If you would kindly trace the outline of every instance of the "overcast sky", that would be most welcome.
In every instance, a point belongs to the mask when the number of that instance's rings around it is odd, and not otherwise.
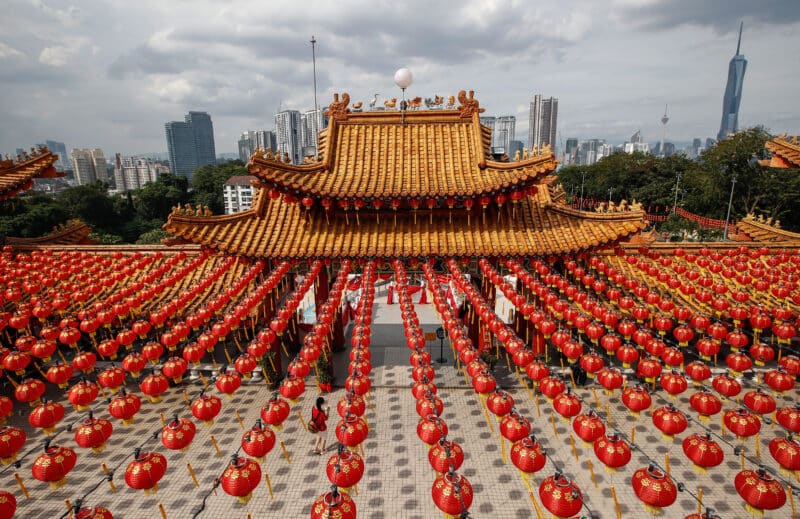
[[[742,51],[748,61],[739,120],[740,127],[763,125],[776,133],[800,131],[800,7],[796,0],[619,0],[499,1],[495,0],[421,1],[346,0],[307,2],[300,0],[263,2],[180,0],[4,0],[0,22],[0,151],[4,153],[48,139],[61,140],[71,147],[101,147],[108,155],[165,151],[164,122],[181,119],[188,110],[207,110],[213,118],[217,153],[234,152],[239,134],[246,129],[273,129],[277,107],[306,110],[314,105],[310,36],[317,38],[317,74],[320,105],[328,105],[334,92],[349,91],[352,101],[400,97],[391,77],[397,68],[408,65],[415,77],[407,95],[429,97],[472,89],[488,115],[516,115],[518,140],[527,140],[529,100],[535,92],[559,98],[558,130],[560,137],[603,138],[619,144],[640,128],[645,140],[655,144],[662,137],[659,120],[669,104],[667,140],[682,141],[717,135],[729,59],[735,52],[739,20],[745,20]]]

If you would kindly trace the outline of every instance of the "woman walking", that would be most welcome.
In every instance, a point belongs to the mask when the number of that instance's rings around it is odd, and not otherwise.
[[[317,397],[315,408],[312,408],[311,420],[316,427],[316,439],[313,451],[316,454],[320,455],[326,450],[327,438],[327,422],[329,410],[327,406],[323,408],[325,401],[323,397]]]

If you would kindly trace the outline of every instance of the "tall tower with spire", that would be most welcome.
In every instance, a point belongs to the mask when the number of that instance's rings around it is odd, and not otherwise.
[[[665,110],[664,114],[661,119],[662,127],[662,137],[660,146],[659,150],[660,152],[660,156],[664,157],[666,156],[665,149],[665,142],[666,126],[669,120],[667,113],[667,105],[665,105]]]
[[[723,102],[722,116],[719,133],[716,139],[721,140],[738,131],[738,115],[742,91],[743,81],[747,64],[747,60],[740,52],[741,38],[743,25],[741,21],[736,53],[729,62],[729,69],[726,87]]]

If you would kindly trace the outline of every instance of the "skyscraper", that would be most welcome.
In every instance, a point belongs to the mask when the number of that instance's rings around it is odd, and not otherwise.
[[[175,121],[166,123],[165,128],[170,164],[170,171],[175,174],[185,176],[191,183],[193,171],[202,166],[216,164],[216,156],[212,120],[206,112],[196,112],[190,111],[185,117],[185,122]]]
[[[513,116],[499,116],[495,118],[494,127],[492,134],[492,144],[493,152],[502,153],[508,155],[512,158],[511,151],[511,141],[515,141],[515,130],[516,118]]]
[[[301,115],[301,138],[302,152],[303,156],[311,156],[316,154],[318,142],[317,141],[319,131],[327,127],[328,121],[328,117],[324,115],[323,109],[317,110],[310,110]]]
[[[275,122],[277,145],[277,150],[281,155],[288,154],[293,164],[302,164],[301,123],[300,112],[295,110],[285,110],[275,114]]]
[[[528,147],[532,149],[540,149],[545,145],[550,145],[554,152],[556,147],[558,99],[553,97],[544,100],[541,94],[536,94],[530,104]]]
[[[97,181],[107,181],[108,177],[106,163],[102,150],[96,148],[92,149],[85,149],[77,148],[71,150],[71,157],[73,165],[74,176],[79,186],[91,184]]]
[[[62,142],[50,140],[46,140],[45,145],[49,150],[58,156],[58,160],[55,164],[56,169],[59,171],[63,171],[70,168],[69,157],[66,150],[65,144]]]
[[[717,140],[721,140],[738,131],[738,115],[742,92],[743,82],[747,64],[747,61],[740,52],[741,37],[743,26],[743,22],[741,22],[736,53],[729,62],[729,69],[723,102],[722,117]]]
[[[241,134],[241,136],[238,142],[238,150],[239,158],[242,162],[246,163],[257,147],[257,139],[255,131],[246,131]]]
[[[148,183],[155,182],[158,178],[158,167],[152,160],[144,157],[124,157],[118,152],[115,157],[115,164],[114,173],[116,188],[117,192],[123,192],[138,189]]]

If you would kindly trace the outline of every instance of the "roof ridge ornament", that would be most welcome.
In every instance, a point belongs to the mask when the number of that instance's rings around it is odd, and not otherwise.
[[[329,106],[327,115],[335,120],[346,120],[350,111],[348,105],[350,101],[350,97],[348,93],[344,92],[342,95],[342,99],[340,102],[338,93],[334,93],[333,101]]]
[[[466,91],[462,90],[458,94],[458,98],[460,105],[458,108],[461,118],[471,118],[474,113],[482,113],[486,110],[484,108],[480,108],[478,100],[474,98],[474,91],[470,89],[468,97]]]

